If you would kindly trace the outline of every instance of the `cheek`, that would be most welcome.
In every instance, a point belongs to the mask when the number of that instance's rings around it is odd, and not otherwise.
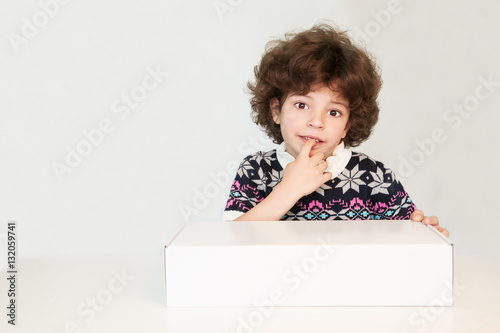
[[[290,133],[296,132],[300,126],[297,120],[290,117],[282,117],[281,120],[281,124],[280,124],[282,133],[283,132]]]
[[[347,125],[346,126],[343,133],[343,137],[344,139],[347,134],[349,129],[349,127]]]
[[[342,130],[343,136],[341,137],[345,137],[346,136],[350,126],[349,127],[349,122],[347,119],[343,124],[341,128]]]
[[[282,124],[286,124],[287,127],[299,127],[304,121],[303,116],[302,118],[300,114],[289,112],[285,112],[287,113],[282,114],[281,119],[280,118]]]

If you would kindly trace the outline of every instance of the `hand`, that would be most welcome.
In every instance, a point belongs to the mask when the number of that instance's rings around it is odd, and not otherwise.
[[[436,216],[432,216],[428,217],[424,215],[422,211],[417,209],[411,214],[410,219],[416,222],[421,222],[427,225],[431,225],[447,237],[449,237],[449,231],[439,226],[439,220]]]
[[[324,154],[320,152],[315,153],[310,156],[312,147],[316,144],[316,140],[310,139],[304,143],[295,160],[287,165],[284,171],[283,178],[280,184],[281,185],[286,188],[297,196],[297,200],[306,195],[311,193],[320,187],[322,184],[331,179],[332,174],[329,172],[325,172],[328,165],[324,159]]]

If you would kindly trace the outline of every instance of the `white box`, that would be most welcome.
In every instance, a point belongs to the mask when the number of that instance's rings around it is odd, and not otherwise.
[[[325,221],[205,222],[189,223],[164,248],[165,293],[167,306],[389,306],[449,306],[453,305],[454,248],[452,243],[436,229],[418,222],[406,221]]]

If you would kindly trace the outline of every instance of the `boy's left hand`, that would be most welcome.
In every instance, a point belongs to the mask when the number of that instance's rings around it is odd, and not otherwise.
[[[439,220],[436,216],[432,216],[428,217],[424,215],[422,211],[417,209],[411,214],[410,219],[413,221],[417,222],[421,222],[427,225],[431,225],[447,237],[449,237],[449,231],[439,226]]]

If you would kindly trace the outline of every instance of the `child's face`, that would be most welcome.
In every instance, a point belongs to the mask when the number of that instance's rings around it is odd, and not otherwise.
[[[340,140],[346,136],[348,129],[349,112],[348,103],[340,94],[323,85],[312,86],[308,94],[303,96],[292,94],[288,95],[280,111],[279,104],[278,99],[273,99],[270,104],[275,123],[280,124],[281,132],[285,142],[286,151],[296,158],[303,144],[310,138],[318,140],[310,153],[322,152],[326,157],[331,156],[334,150],[340,142]]]

